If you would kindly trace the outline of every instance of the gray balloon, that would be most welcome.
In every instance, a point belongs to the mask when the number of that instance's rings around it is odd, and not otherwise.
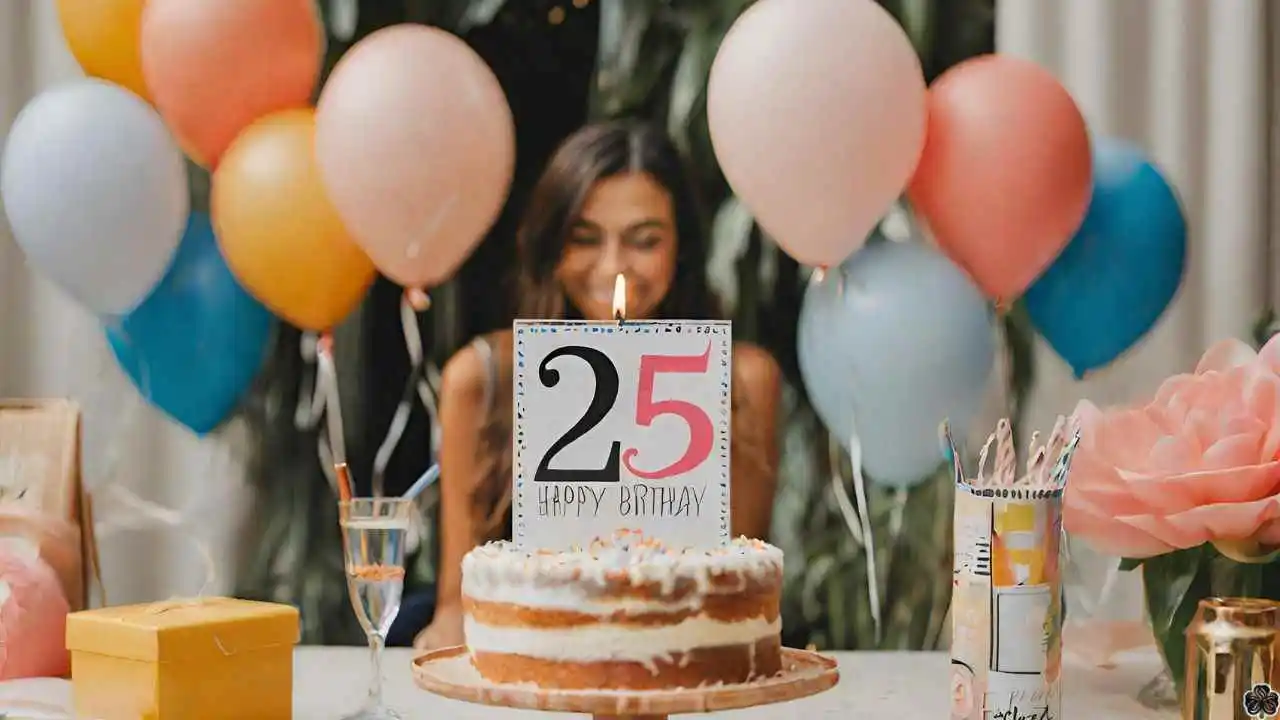
[[[865,247],[808,288],[800,316],[798,335],[799,364],[809,397],[827,428],[847,448],[855,430],[862,450],[863,468],[871,481],[894,487],[909,487],[922,481],[941,464],[937,435],[940,422],[947,419],[960,435],[980,410],[996,353],[995,317],[989,303],[964,273],[935,249],[918,242],[882,242]]]
[[[159,115],[143,100],[123,88],[88,77],[45,91],[30,102],[20,113],[10,130],[0,162],[0,193],[13,234],[29,264],[98,315],[123,315],[137,307],[151,292],[168,269],[186,227],[189,211],[188,183],[183,156]]]

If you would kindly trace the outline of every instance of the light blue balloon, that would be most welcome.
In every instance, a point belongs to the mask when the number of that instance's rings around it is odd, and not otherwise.
[[[28,263],[96,314],[121,314],[135,309],[156,286],[173,260],[189,213],[188,179],[182,153],[159,114],[145,100],[112,83],[85,77],[42,92],[23,109],[11,127],[0,160],[0,193],[13,234]]]
[[[1141,149],[1121,140],[1101,138],[1094,142],[1094,186],[1090,206],[1083,224],[1064,251],[1023,297],[1032,323],[1055,351],[1070,365],[1077,378],[1116,359],[1148,333],[1173,300],[1184,276],[1187,252],[1187,225],[1175,191]]]
[[[107,339],[120,366],[148,401],[200,436],[211,432],[233,411],[258,374],[266,356],[273,326],[273,316],[239,285],[220,254],[208,215],[193,212],[173,262],[154,292],[134,312],[108,324]]]
[[[980,410],[996,353],[994,315],[984,296],[961,270],[932,248],[916,242],[884,242],[868,245],[808,288],[801,312],[798,335],[798,358],[807,393],[828,430],[846,447],[856,426],[863,456],[863,468],[871,480],[887,486],[909,487],[922,481],[939,466],[938,427],[947,418],[959,435]]]

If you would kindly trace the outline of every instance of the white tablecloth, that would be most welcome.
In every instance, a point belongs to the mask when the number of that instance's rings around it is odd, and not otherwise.
[[[940,653],[836,653],[841,673],[839,685],[823,694],[783,704],[702,716],[727,720],[779,720],[787,717],[808,720],[848,720],[852,718],[892,718],[896,720],[935,720],[948,717],[948,659]],[[368,651],[358,648],[303,647],[297,650],[295,668],[295,718],[311,720],[335,720],[358,708],[364,701],[369,669]],[[1153,654],[1128,659],[1118,667],[1106,670],[1066,664],[1063,715],[1072,720],[1103,718],[1110,720],[1170,720],[1176,713],[1158,713],[1142,708],[1134,699],[1139,688],[1154,676],[1159,665]],[[409,669],[412,651],[392,649],[383,659],[387,698],[407,719],[431,720],[550,720],[554,714],[478,706],[440,698],[415,688]],[[69,717],[70,683],[58,679],[0,682],[0,713],[9,711],[24,719]],[[48,713],[33,711],[31,701],[51,706]],[[20,699],[25,702],[21,710],[13,704]]]

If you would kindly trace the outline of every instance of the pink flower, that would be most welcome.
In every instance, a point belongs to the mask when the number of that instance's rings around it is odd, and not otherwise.
[[[1231,340],[1215,345],[1207,351],[1194,372],[1167,379],[1147,406],[1102,411],[1084,400],[1076,408],[1083,438],[1071,466],[1064,501],[1064,526],[1069,533],[1080,536],[1100,550],[1125,557],[1142,558],[1212,542],[1220,551],[1236,559],[1253,559],[1280,544],[1280,348],[1280,340],[1273,340],[1258,354],[1242,342]]]

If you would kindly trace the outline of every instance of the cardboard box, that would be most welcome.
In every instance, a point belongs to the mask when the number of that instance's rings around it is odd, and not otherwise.
[[[32,543],[58,574],[73,611],[88,607],[90,591],[98,577],[98,552],[93,530],[91,505],[81,481],[81,414],[78,404],[65,400],[0,400],[0,540]]]
[[[71,614],[67,624],[67,648],[71,653],[73,691],[76,716],[106,720],[226,720],[292,720],[293,649],[299,638],[299,615],[296,607],[226,598],[206,598],[104,608]]]

